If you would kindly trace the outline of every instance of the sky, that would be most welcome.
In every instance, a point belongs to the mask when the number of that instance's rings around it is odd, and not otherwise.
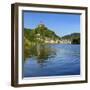
[[[56,13],[48,13],[42,12],[44,13],[37,12],[27,11],[23,11],[23,16],[24,24],[24,28],[28,28],[33,29],[37,27],[40,23],[45,24],[45,26],[49,28],[51,30],[55,32],[58,36],[62,36],[76,32],[80,32],[80,15],[78,14],[70,14]]]

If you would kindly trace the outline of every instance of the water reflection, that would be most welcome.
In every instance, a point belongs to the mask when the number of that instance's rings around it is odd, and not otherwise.
[[[33,44],[35,45],[31,45],[30,48],[24,50],[24,55],[25,57],[23,67],[23,77],[32,77],[47,76],[56,76],[71,75],[80,75],[80,45],[71,45],[73,44],[68,45],[54,44],[45,45],[37,44]]]
[[[35,57],[37,61],[37,63],[42,64],[46,62],[49,58],[53,58],[56,54],[55,49],[50,46],[50,45],[36,44],[35,45],[31,45],[29,49],[24,49],[24,60],[25,62],[27,58],[31,58]]]

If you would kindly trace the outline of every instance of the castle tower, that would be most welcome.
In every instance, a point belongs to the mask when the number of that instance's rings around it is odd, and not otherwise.
[[[40,23],[38,26],[39,27],[44,27],[45,26],[41,20]]]

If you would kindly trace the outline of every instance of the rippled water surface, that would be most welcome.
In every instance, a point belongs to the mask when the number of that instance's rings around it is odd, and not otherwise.
[[[80,75],[80,45],[76,45],[68,44],[65,45],[61,44],[52,44],[48,45],[35,45],[33,46],[29,49],[24,51],[24,55],[25,59],[24,57],[23,72],[23,77],[32,77],[47,76],[58,76],[59,74],[59,76],[63,75],[61,76],[66,75]]]

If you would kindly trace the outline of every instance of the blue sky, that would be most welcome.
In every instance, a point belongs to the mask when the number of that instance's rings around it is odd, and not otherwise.
[[[29,11],[31,12],[24,11],[24,28],[28,28],[35,29],[33,28],[38,27],[36,26],[42,22],[47,27],[56,33],[57,35],[62,36],[75,32],[80,32],[80,15],[76,14],[62,14],[58,13],[60,14],[52,13],[45,13],[35,12]]]

